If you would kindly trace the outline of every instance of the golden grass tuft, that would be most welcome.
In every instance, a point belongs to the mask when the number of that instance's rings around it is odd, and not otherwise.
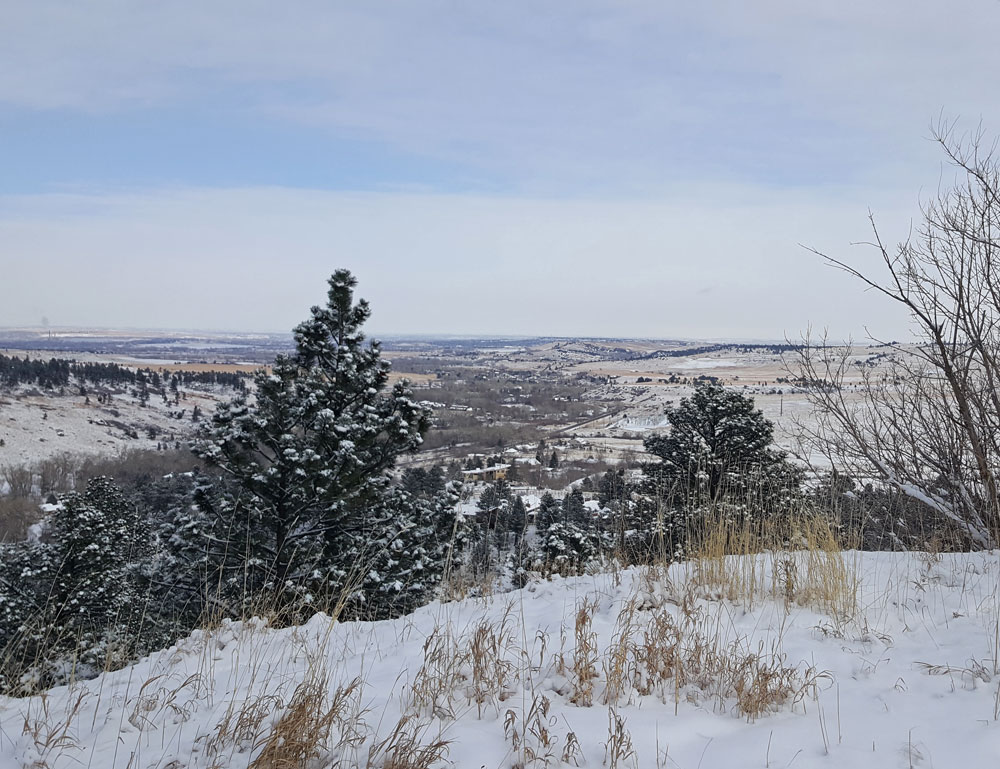
[[[857,613],[859,582],[855,561],[841,546],[828,518],[817,514],[802,513],[773,520],[748,518],[740,520],[709,515],[690,530],[690,557],[682,566],[685,587],[701,597],[730,600],[751,609],[763,600],[776,599],[788,608],[794,605],[813,607],[829,614],[837,620],[846,620]]]
[[[360,678],[356,678],[345,686],[338,687],[331,698],[323,676],[316,675],[299,684],[283,714],[264,739],[262,750],[250,765],[248,769],[307,769],[310,763],[322,758],[330,758],[334,746],[343,743],[342,735],[351,740],[352,730],[337,730],[337,741],[332,740],[334,729],[345,721],[349,711],[348,705],[352,697],[360,693],[362,683]],[[239,731],[241,719],[245,735],[260,727],[261,700],[254,700],[244,710],[245,718],[238,718],[235,732]],[[324,765],[337,767],[338,763]]]

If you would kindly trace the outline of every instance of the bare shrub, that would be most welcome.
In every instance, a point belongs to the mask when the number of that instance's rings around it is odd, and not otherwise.
[[[872,216],[873,247],[883,276],[879,277],[829,256],[823,258],[907,311],[918,344],[887,343],[880,367],[855,367],[854,351],[807,339],[794,372],[808,387],[808,393],[819,418],[813,425],[801,425],[807,448],[829,458],[835,468],[857,478],[881,479],[882,483],[920,501],[966,530],[977,547],[995,547],[1000,540],[1000,313],[1000,276],[996,268],[1000,241],[996,235],[1000,217],[1000,158],[995,141],[990,141],[981,130],[965,136],[956,135],[955,126],[942,121],[932,133],[955,171],[955,183],[922,206],[922,220],[896,249],[886,246]]]
[[[171,473],[188,472],[203,465],[191,452],[183,450],[165,451],[146,449],[126,448],[114,457],[87,457],[81,460],[78,468],[75,473],[75,488],[82,488],[90,479],[103,476],[111,478],[119,485],[129,488],[161,478]]]
[[[70,491],[73,487],[74,477],[82,461],[81,459],[68,452],[63,452],[42,461],[37,465],[40,492],[44,495],[52,493],[58,494]]]
[[[0,475],[7,483],[9,496],[18,499],[22,499],[30,497],[32,493],[34,476],[31,468],[25,465],[14,465],[8,464],[0,467]]]
[[[29,526],[38,521],[39,513],[37,504],[29,499],[23,498],[0,497],[0,542],[8,542],[21,541],[26,538]]]

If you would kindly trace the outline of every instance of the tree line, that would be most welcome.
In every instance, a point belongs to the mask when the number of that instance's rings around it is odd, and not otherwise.
[[[200,372],[178,371],[156,371],[149,368],[136,369],[110,362],[80,362],[68,359],[52,358],[46,360],[0,355],[0,385],[6,386],[29,385],[33,384],[45,389],[66,388],[73,382],[83,387],[87,385],[132,385],[142,382],[149,382],[155,387],[168,386],[173,387],[193,384],[218,385],[237,390],[245,390],[247,375],[240,372],[206,371]]]

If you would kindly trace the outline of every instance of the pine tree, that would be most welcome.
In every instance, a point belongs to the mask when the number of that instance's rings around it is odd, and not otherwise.
[[[427,472],[425,483],[423,491],[427,494],[436,494],[444,490],[446,485],[445,473],[442,467],[438,465],[434,465]]]
[[[599,501],[602,507],[616,507],[620,505],[626,495],[627,486],[624,477],[624,471],[620,468],[616,470],[610,469],[604,473],[599,483]]]
[[[46,538],[53,548],[51,558],[59,566],[49,592],[47,626],[71,638],[82,651],[81,660],[87,664],[99,666],[109,631],[123,631],[130,626],[136,610],[136,589],[132,565],[144,555],[147,547],[135,506],[128,502],[119,488],[109,478],[100,477],[90,480],[84,493],[70,495],[52,515]]]
[[[496,528],[501,518],[511,502],[511,494],[509,484],[503,479],[498,479],[492,484],[484,489],[477,503],[478,509],[485,514],[488,528],[492,530]]]
[[[513,535],[515,555],[519,559],[522,546],[524,533],[527,525],[527,512],[523,500],[521,496],[516,496],[506,513],[504,524],[505,530]]]
[[[70,674],[85,677],[106,667],[124,664],[133,657],[142,607],[138,597],[135,563],[147,554],[147,540],[135,509],[109,479],[101,477],[90,480],[84,493],[70,495],[50,516],[43,542],[21,542],[0,547],[0,633],[2,685],[5,690],[27,690],[63,683]]]
[[[571,522],[576,525],[586,527],[589,522],[589,517],[584,503],[585,501],[582,492],[579,488],[573,488],[571,492],[563,499],[562,510],[562,516],[564,521]]]
[[[718,500],[725,495],[745,492],[748,482],[763,483],[794,481],[794,475],[785,460],[785,455],[773,446],[773,424],[755,407],[752,399],[711,382],[698,382],[691,398],[684,398],[677,407],[667,409],[666,416],[671,429],[666,434],[650,436],[643,442],[647,451],[659,458],[660,462],[647,465],[644,471],[660,485],[662,492],[710,501]]]
[[[623,517],[629,517],[625,539],[632,538],[631,555],[643,552],[669,558],[683,556],[691,519],[700,517],[710,510],[731,518],[749,515],[768,515],[787,508],[789,502],[800,494],[802,475],[773,444],[773,426],[754,405],[752,399],[712,381],[697,381],[693,395],[665,413],[671,429],[666,434],[650,436],[644,442],[647,450],[660,460],[643,465],[645,478],[633,503],[622,509]]]
[[[402,487],[412,494],[420,494],[424,491],[427,481],[427,471],[422,468],[409,468],[404,471],[402,478]]]
[[[295,329],[296,352],[277,357],[270,373],[262,372],[255,376],[256,396],[252,403],[244,393],[218,410],[196,452],[235,480],[240,493],[217,507],[216,516],[226,529],[243,529],[241,562],[227,565],[227,577],[238,580],[244,568],[255,572],[253,581],[283,607],[311,600],[319,593],[333,594],[365,584],[364,591],[376,590],[361,559],[382,559],[384,548],[397,547],[393,533],[422,528],[416,519],[424,513],[409,494],[407,509],[400,492],[392,489],[389,474],[399,455],[417,450],[429,425],[429,411],[416,402],[405,380],[388,389],[389,364],[381,359],[378,342],[366,344],[361,328],[370,315],[368,303],[353,300],[354,276],[341,269],[330,278],[327,305],[312,308],[311,317]],[[411,570],[408,552],[390,559],[392,567],[373,571],[383,584],[400,582],[395,575]]]
[[[600,554],[602,546],[600,533],[587,519],[582,497],[579,493],[567,495],[561,503],[548,492],[541,497],[536,519],[536,535],[537,543],[526,560],[536,570],[566,574],[579,573],[586,563]]]
[[[0,544],[0,658],[0,692],[18,694],[30,694],[35,689],[52,683],[37,670],[38,662],[46,659],[51,637],[45,623],[49,589],[59,566],[53,561],[51,548],[39,542],[30,541]]]
[[[545,492],[540,500],[538,510],[536,514],[536,527],[539,532],[544,532],[551,524],[559,519],[561,515],[561,506],[560,501],[553,496],[550,492]]]

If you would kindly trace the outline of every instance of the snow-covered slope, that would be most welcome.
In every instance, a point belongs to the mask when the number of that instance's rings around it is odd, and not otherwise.
[[[462,767],[577,766],[702,767],[987,767],[1000,763],[997,659],[999,598],[997,555],[846,554],[845,563],[858,578],[858,610],[851,616],[833,616],[780,580],[776,595],[732,600],[690,583],[691,572],[675,565],[669,575],[635,570],[533,584],[515,593],[428,606],[406,618],[378,623],[335,623],[320,615],[303,627],[271,630],[262,622],[224,623],[123,670],[31,699],[0,699],[0,766],[110,767],[449,766]]]

